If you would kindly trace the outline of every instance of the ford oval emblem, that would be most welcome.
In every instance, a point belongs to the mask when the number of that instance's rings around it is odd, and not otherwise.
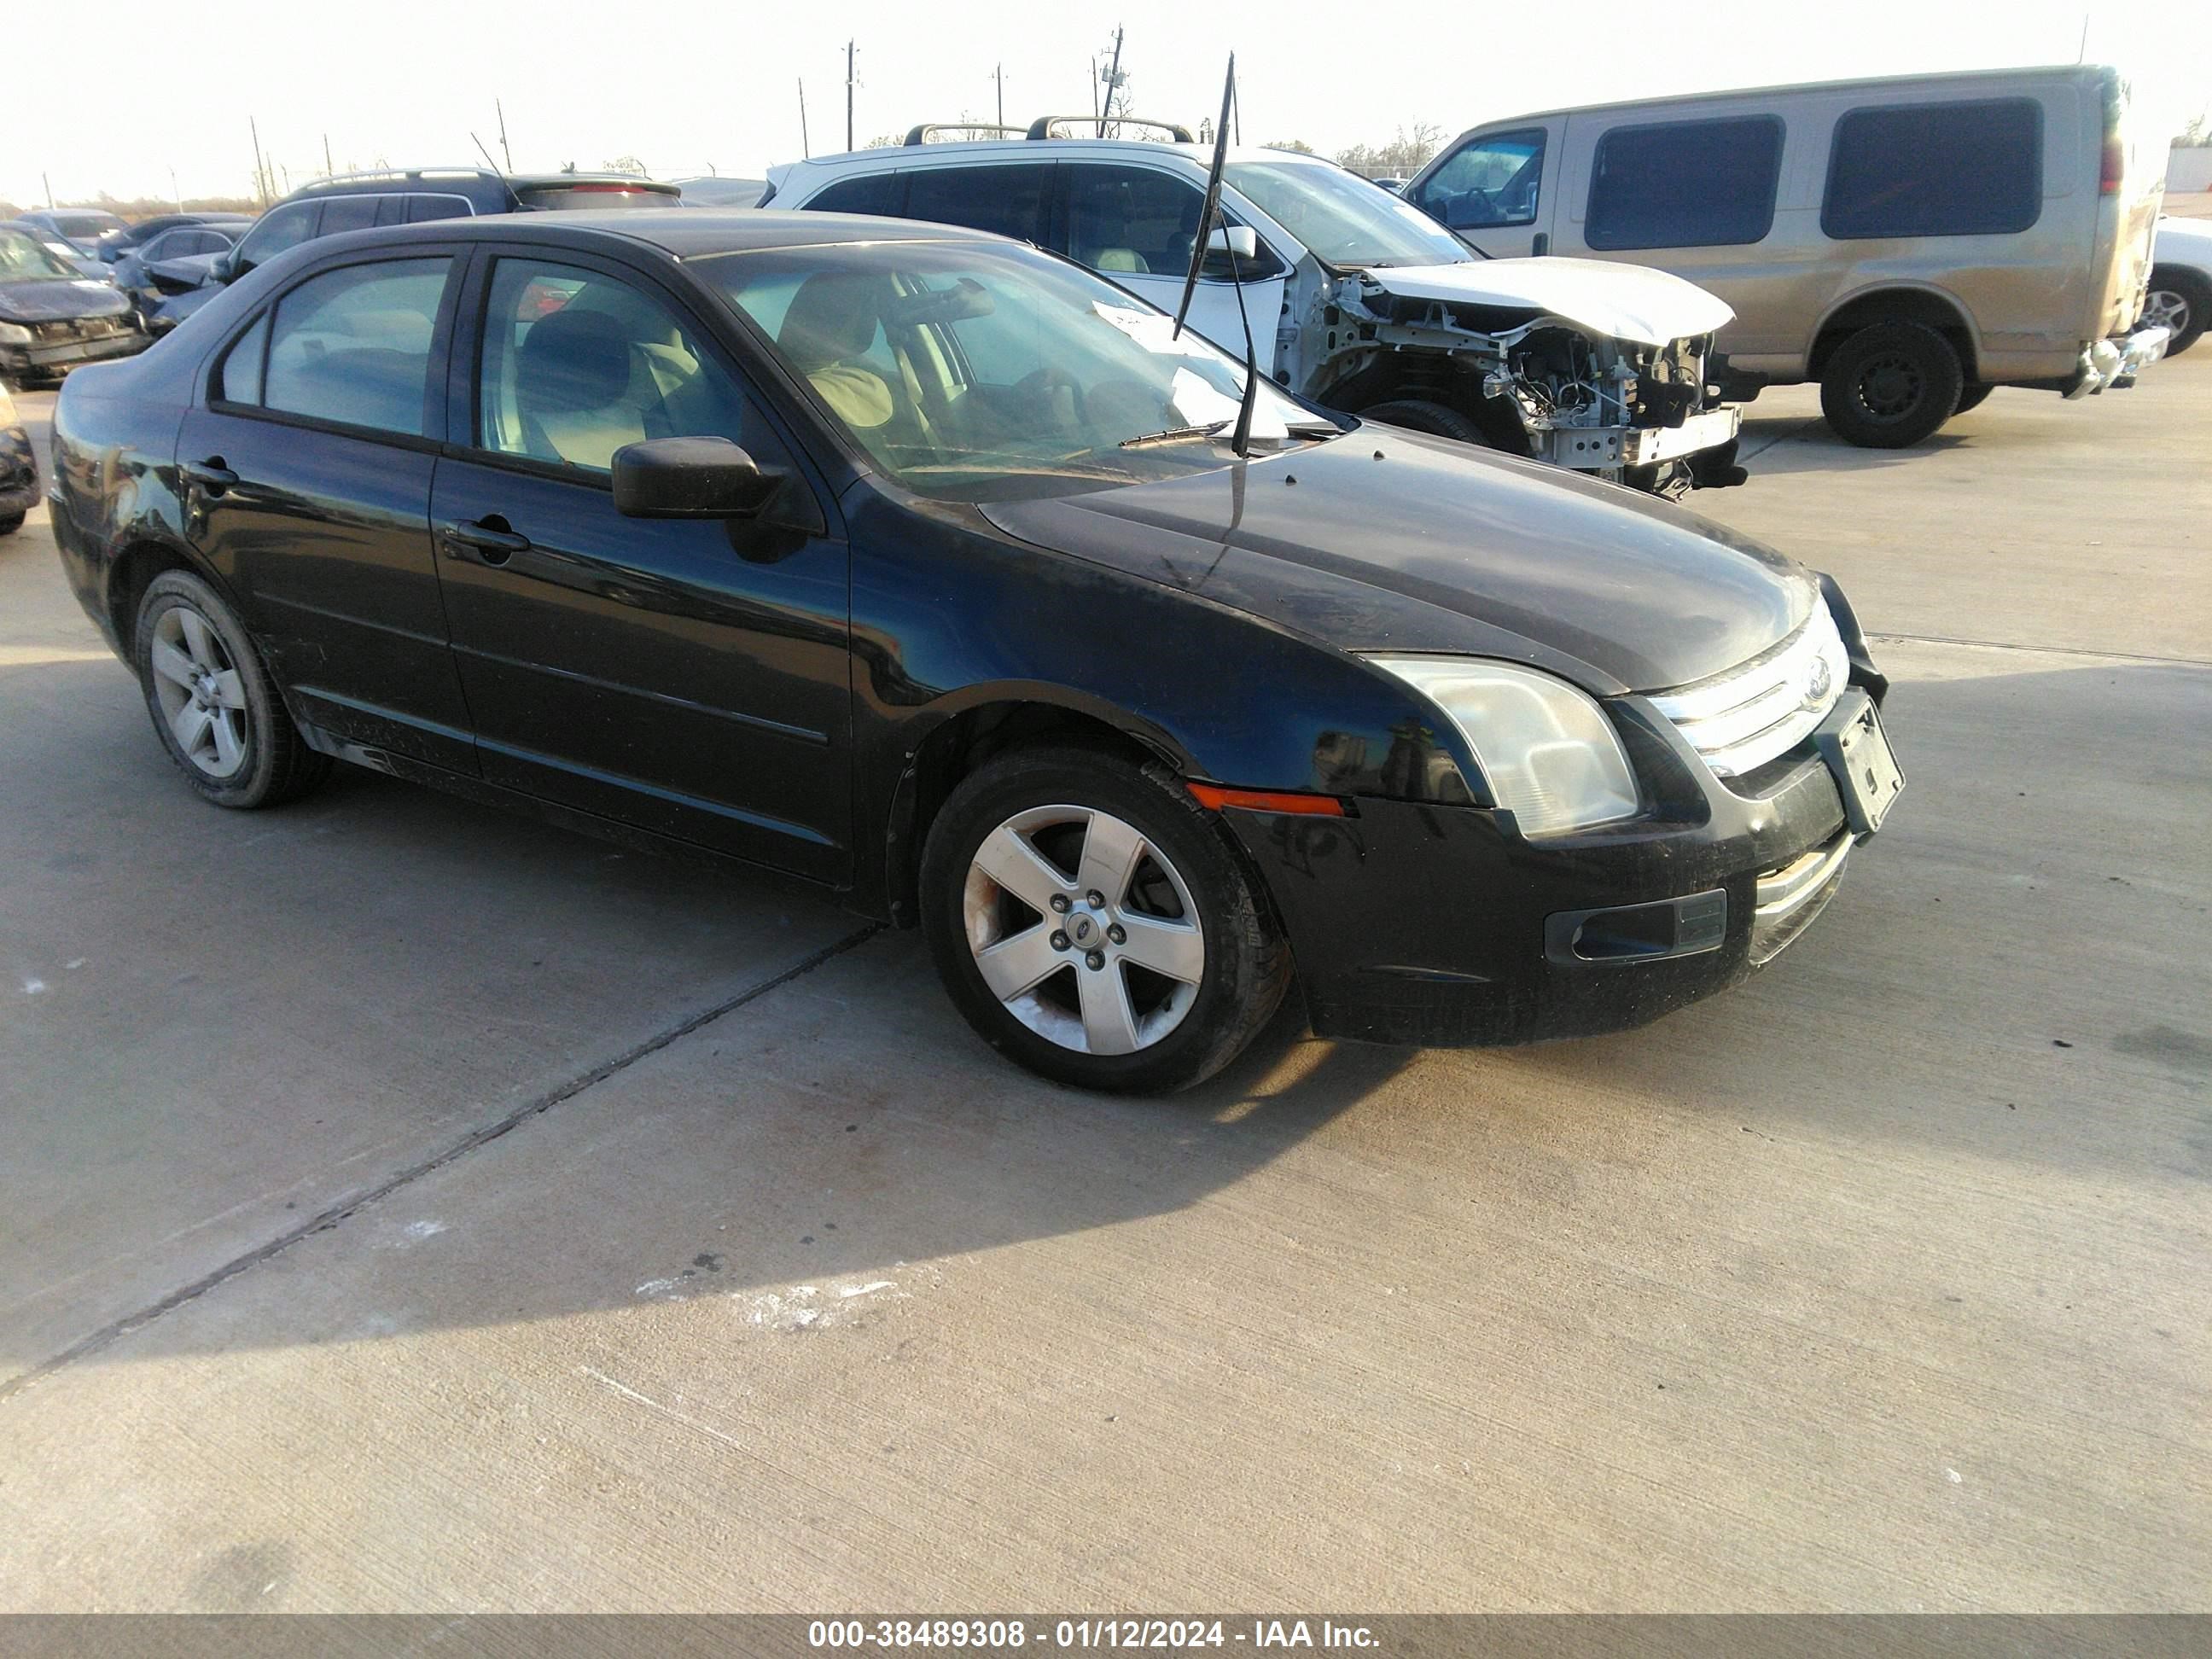
[[[1815,657],[1808,672],[1803,705],[1809,709],[1817,708],[1826,702],[1832,688],[1833,676],[1831,665],[1825,657]]]

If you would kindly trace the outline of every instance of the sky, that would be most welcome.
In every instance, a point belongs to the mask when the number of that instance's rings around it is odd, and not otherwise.
[[[2174,129],[2212,103],[2212,30],[2170,32],[2144,50],[2141,7],[2102,0],[1911,0],[1676,3],[1603,0],[1518,7],[1406,0],[1384,9],[1298,3],[1209,7],[1132,0],[1091,7],[974,0],[931,5],[852,0],[837,8],[645,0],[587,5],[561,0],[382,0],[362,11],[341,0],[286,5],[194,0],[190,30],[178,29],[176,0],[103,0],[100,29],[107,40],[159,43],[103,54],[95,72],[16,76],[0,99],[0,196],[24,206],[114,192],[198,197],[251,190],[253,120],[283,185],[337,167],[477,162],[475,137],[496,153],[499,98],[517,168],[590,167],[635,155],[655,175],[751,174],[802,154],[798,83],[803,79],[812,151],[845,149],[845,42],[857,41],[854,141],[902,131],[917,121],[994,117],[1000,64],[1008,120],[1091,109],[1091,62],[1122,25],[1133,112],[1195,124],[1218,105],[1223,65],[1235,50],[1245,141],[1300,140],[1327,154],[1429,123],[1448,132],[1526,110],[1671,93],[1861,76],[2075,61],[2081,51],[2126,70],[2143,104]]]

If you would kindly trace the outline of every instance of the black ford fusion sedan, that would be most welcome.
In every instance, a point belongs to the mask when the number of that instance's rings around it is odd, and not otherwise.
[[[56,411],[54,533],[81,601],[140,678],[156,732],[190,785],[217,805],[260,808],[307,790],[340,758],[635,841],[705,849],[818,884],[866,914],[924,928],[953,1002],[989,1042],[1048,1077],[1103,1090],[1169,1090],[1206,1077],[1243,1048],[1294,984],[1321,1035],[1409,1043],[1504,1043],[1633,1026],[1730,984],[1786,945],[1822,906],[1901,784],[1875,709],[1886,687],[1835,585],[1751,542],[1627,490],[1311,408],[1262,385],[1238,456],[1242,369],[1103,279],[1019,245],[953,228],[835,216],[633,211],[438,222],[319,240],[256,269],[143,357],[71,377]]]

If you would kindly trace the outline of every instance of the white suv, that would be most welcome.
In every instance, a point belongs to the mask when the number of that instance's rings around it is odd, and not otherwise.
[[[1739,413],[1705,383],[1711,337],[1734,313],[1711,294],[1668,273],[1597,261],[1549,258],[1486,259],[1389,192],[1318,156],[1267,149],[1231,149],[1224,176],[1222,220],[1256,233],[1257,259],[1232,266],[1225,251],[1210,254],[1189,314],[1198,331],[1237,358],[1244,355],[1235,282],[1239,278],[1262,372],[1316,403],[1678,496],[1691,485],[1741,483],[1735,459]],[[1005,234],[1071,258],[1168,311],[1179,302],[1208,173],[1211,149],[1191,143],[1054,137],[1046,119],[1020,140],[934,143],[918,127],[903,144],[775,167],[763,207],[865,214],[950,223]]]

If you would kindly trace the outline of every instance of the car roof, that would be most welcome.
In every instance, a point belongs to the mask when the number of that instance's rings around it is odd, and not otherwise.
[[[817,156],[770,169],[773,175],[806,170],[864,170],[872,167],[893,167],[956,158],[975,161],[1044,161],[1071,155],[1089,159],[1175,159],[1203,170],[1211,165],[1212,145],[1137,141],[1133,139],[1059,138],[963,141],[915,145],[886,145],[864,150]],[[1288,161],[1336,168],[1336,162],[1309,152],[1258,146],[1231,146],[1226,154],[1229,162]]]
[[[585,246],[610,239],[649,246],[682,260],[735,252],[873,242],[1009,242],[1006,238],[954,226],[851,215],[750,209],[674,208],[521,213],[442,220],[349,232],[303,245],[316,248],[350,246],[401,246],[419,241],[494,240],[520,236],[532,241]]]

